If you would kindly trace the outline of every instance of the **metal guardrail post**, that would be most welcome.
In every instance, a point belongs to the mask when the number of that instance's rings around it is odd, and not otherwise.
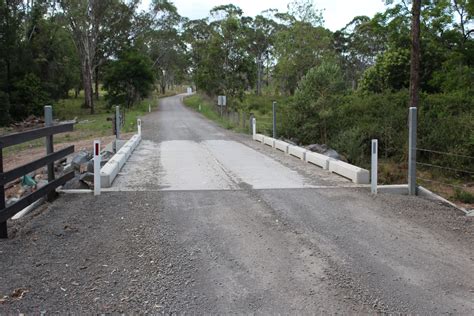
[[[409,195],[417,195],[416,180],[416,160],[417,126],[417,107],[409,107],[409,141],[408,176],[408,183]]]

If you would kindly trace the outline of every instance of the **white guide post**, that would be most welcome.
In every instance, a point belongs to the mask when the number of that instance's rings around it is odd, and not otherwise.
[[[93,149],[94,153],[94,194],[95,196],[100,195],[101,191],[101,178],[100,173],[101,165],[100,144],[100,140],[95,140]]]
[[[253,118],[252,121],[252,131],[254,137],[256,134],[256,118]]]
[[[150,103],[148,108],[149,112],[150,114],[151,112],[151,107]]]
[[[141,137],[142,132],[141,119],[137,119],[137,123],[138,135],[140,135]]]
[[[371,191],[373,194],[377,194],[377,185],[378,179],[377,181],[378,173],[378,140],[373,138],[372,143],[372,148],[371,153],[372,151],[371,168]]]

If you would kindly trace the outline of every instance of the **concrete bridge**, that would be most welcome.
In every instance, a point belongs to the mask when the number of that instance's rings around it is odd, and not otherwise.
[[[421,198],[381,194],[375,196],[347,180],[256,142],[250,137],[225,130],[183,106],[180,95],[162,100],[158,110],[143,118],[143,140],[108,191],[97,197],[86,195],[65,195],[48,209],[24,221],[13,239],[0,244],[0,299],[19,289],[25,290],[21,299],[6,298],[0,306],[0,314],[15,312],[154,312],[233,313],[342,313],[349,314],[381,311],[397,313],[430,314],[471,314],[474,309],[474,260],[472,223],[454,209]]]

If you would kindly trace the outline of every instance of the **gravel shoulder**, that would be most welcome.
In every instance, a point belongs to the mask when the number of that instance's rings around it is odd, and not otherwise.
[[[23,219],[9,223],[11,239],[0,241],[0,314],[31,313],[170,313],[187,312],[198,313],[327,314],[405,313],[426,315],[445,314],[470,315],[474,309],[474,276],[470,272],[474,264],[474,221],[455,209],[421,198],[381,194],[374,196],[367,190],[353,187],[345,180],[252,141],[250,137],[223,130],[190,111],[180,107],[179,97],[163,99],[161,109],[144,118],[144,139],[148,142],[191,140],[199,143],[211,140],[232,140],[262,153],[314,183],[323,184],[319,188],[255,189],[244,183],[226,190],[160,190],[151,185],[141,187],[139,191],[107,192],[98,197],[87,195],[63,195],[53,203],[35,211]],[[163,172],[157,152],[150,150],[154,160],[151,166]]]

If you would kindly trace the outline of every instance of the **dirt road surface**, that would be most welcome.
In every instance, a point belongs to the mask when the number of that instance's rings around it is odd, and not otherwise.
[[[471,219],[451,208],[419,198],[380,194],[375,196],[343,179],[251,140],[249,136],[236,134],[220,128],[182,105],[180,95],[162,100],[158,110],[143,118],[144,139],[122,171],[111,190],[98,197],[87,195],[65,195],[52,204],[19,221],[10,223],[12,239],[0,242],[0,313],[131,312],[256,313],[351,314],[376,312],[473,315],[474,307],[474,225]]]

